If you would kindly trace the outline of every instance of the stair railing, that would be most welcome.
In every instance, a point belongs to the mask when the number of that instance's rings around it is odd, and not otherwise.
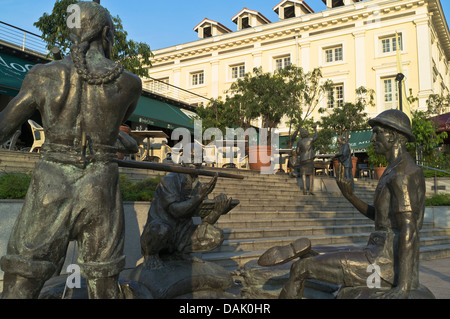
[[[427,166],[419,164],[416,164],[420,167],[428,169],[433,170],[435,174],[434,175],[434,193],[437,194],[438,190],[438,181],[437,172],[441,172],[445,173],[450,174],[450,172],[448,171],[443,170]]]

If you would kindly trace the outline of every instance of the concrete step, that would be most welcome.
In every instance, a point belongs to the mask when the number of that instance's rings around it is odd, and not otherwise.
[[[301,227],[317,225],[327,226],[346,225],[358,225],[367,223],[367,218],[341,218],[304,218],[300,219],[296,218],[287,218],[283,219],[279,218],[269,219],[225,220],[219,220],[217,224],[221,229],[234,231],[232,230],[247,229],[258,228],[262,229],[282,227],[288,228],[293,227]]]
[[[357,218],[362,216],[356,209],[351,209],[338,211],[334,210],[320,210],[298,211],[293,210],[287,211],[278,211],[274,210],[270,211],[263,211],[259,210],[251,211],[240,210],[234,209],[229,213],[220,217],[219,222],[225,222],[230,220],[234,220],[238,221],[243,220],[260,220],[260,219],[269,221],[276,219],[296,219],[300,220],[304,218],[336,218],[340,217],[345,218],[355,217]]]
[[[259,250],[243,250],[215,251],[201,255],[203,259],[209,261],[217,263],[230,270],[237,269],[244,266],[247,262],[258,259],[268,248],[264,248]],[[427,260],[450,257],[450,236],[442,236],[422,237],[421,235],[420,260]],[[364,247],[367,243],[370,233],[365,234],[359,234],[357,238],[353,236],[352,241],[347,240],[341,236],[329,237],[329,239],[334,243],[327,243],[327,241],[318,237],[310,237],[313,246],[328,246],[355,246]],[[288,244],[298,237],[293,238],[282,238],[278,240],[275,246]]]

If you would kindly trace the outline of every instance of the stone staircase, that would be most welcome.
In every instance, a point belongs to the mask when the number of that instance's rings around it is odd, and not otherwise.
[[[333,178],[324,176],[315,178],[315,196],[303,196],[296,179],[285,175],[263,175],[257,172],[244,170],[227,169],[226,172],[244,175],[244,180],[239,180],[220,178],[211,197],[223,193],[235,199],[240,199],[240,204],[228,214],[221,217],[217,225],[225,231],[225,240],[222,246],[213,251],[202,254],[202,258],[220,264],[231,271],[240,267],[250,261],[258,259],[263,252],[274,246],[287,244],[300,237],[309,237],[314,246],[365,245],[373,228],[373,222],[361,215],[340,193]],[[431,222],[425,222],[421,235],[421,258],[425,260],[450,257],[450,228],[439,228]],[[0,172],[31,172],[39,158],[39,154],[0,150]],[[376,180],[356,180],[355,191],[359,197],[369,203],[373,200],[373,196],[376,185]],[[120,174],[127,174],[133,181],[165,174],[164,172],[124,168],[120,168]],[[201,177],[204,182],[208,181],[209,177]]]
[[[249,171],[233,171],[245,176],[244,180],[220,179],[214,191],[210,197],[223,193],[233,198],[240,200],[240,205],[219,219],[218,226],[224,230],[225,238],[223,245],[213,251],[202,254],[202,259],[217,263],[231,270],[239,268],[248,262],[256,259],[270,247],[287,244],[300,237],[308,237],[314,246],[366,245],[370,233],[374,228],[373,222],[361,215],[340,193],[333,178],[329,177],[315,177],[315,194],[311,196],[306,196],[302,194],[295,178],[291,178],[286,175],[262,175],[258,173]],[[421,232],[421,259],[428,259],[450,257],[450,229],[435,228],[432,223],[426,222]],[[373,196],[377,181],[373,180],[356,180],[355,185],[355,191],[361,199],[369,203],[373,201]]]

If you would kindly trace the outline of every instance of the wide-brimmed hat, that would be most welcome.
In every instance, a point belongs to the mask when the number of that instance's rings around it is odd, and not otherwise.
[[[390,109],[385,111],[381,113],[376,117],[368,121],[370,126],[374,127],[376,125],[380,125],[397,130],[407,136],[410,142],[415,142],[416,140],[411,128],[411,122],[408,116],[403,112],[399,110],[394,109]]]

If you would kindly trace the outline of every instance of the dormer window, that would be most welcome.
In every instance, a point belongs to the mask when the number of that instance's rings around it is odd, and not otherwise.
[[[202,38],[207,38],[223,34],[232,32],[231,30],[219,23],[215,21],[205,18],[204,20],[197,25],[194,29],[194,31],[198,32],[199,38],[204,39]]]
[[[249,18],[247,17],[243,18],[242,19],[242,26],[241,24],[242,29],[250,28],[251,26],[249,22]]]
[[[290,6],[285,8],[284,9],[284,18],[286,19],[295,17],[295,8],[294,6]]]
[[[203,28],[203,37],[205,38],[212,37],[212,29],[210,26],[208,27]]]
[[[279,15],[280,20],[292,18],[297,17],[314,12],[308,5],[305,1],[301,0],[283,0],[272,9]]]
[[[245,8],[242,10],[232,18],[232,21],[237,24],[238,30],[239,30],[256,27],[257,26],[267,24],[272,22],[265,17],[265,16],[260,13],[256,11]]]
[[[361,1],[363,0],[322,0],[323,3],[326,4],[327,8],[334,8],[351,4],[356,3]]]

